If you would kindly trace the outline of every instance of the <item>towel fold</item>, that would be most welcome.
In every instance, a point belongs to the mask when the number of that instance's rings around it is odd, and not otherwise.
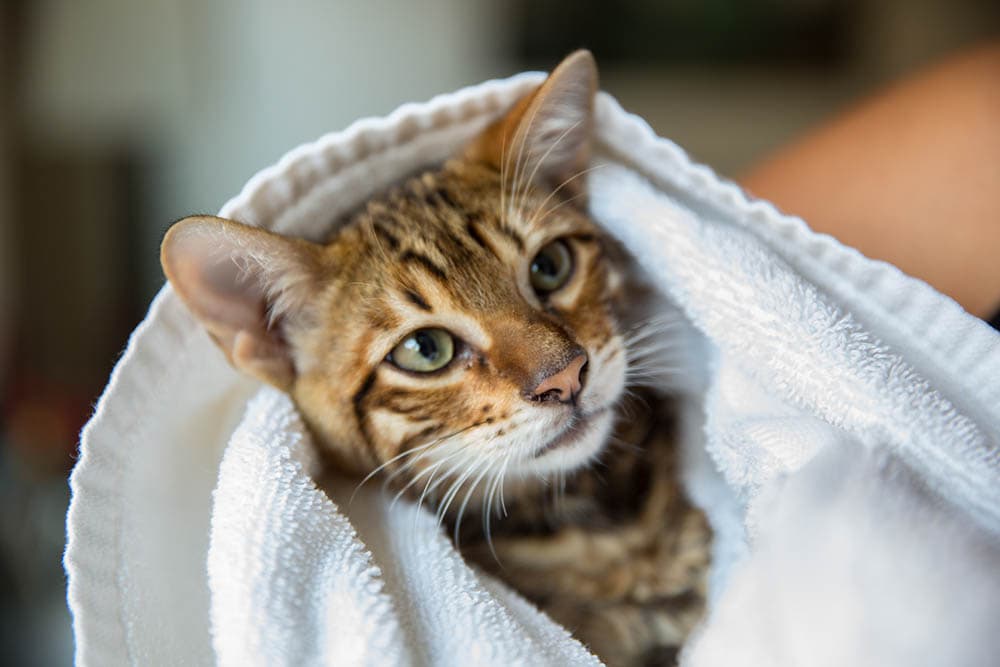
[[[715,529],[710,613],[683,655],[693,665],[969,664],[1000,649],[987,627],[999,627],[1000,461],[1000,336],[928,286],[841,245],[720,180],[602,93],[597,104],[597,168],[590,177],[592,215],[633,253],[637,269],[694,325],[702,352],[692,358],[707,379],[697,392],[680,382],[685,484]],[[404,502],[393,504],[375,486],[364,486],[351,504],[352,482],[318,475],[308,437],[287,397],[237,376],[166,286],[140,325],[83,435],[80,461],[73,473],[66,562],[80,665],[155,664],[290,665],[445,664],[598,664],[583,646],[507,587],[466,567],[429,515]],[[344,213],[387,184],[442,159],[541,79],[530,74],[487,83],[371,120],[298,149],[253,179],[222,215],[309,238],[322,238]],[[817,634],[816,623],[830,627],[830,643]],[[959,590],[969,604],[941,594]]]

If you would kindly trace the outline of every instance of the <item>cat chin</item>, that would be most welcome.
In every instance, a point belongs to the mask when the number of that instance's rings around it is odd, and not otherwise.
[[[545,477],[553,474],[570,472],[583,467],[592,462],[602,452],[610,437],[615,419],[614,410],[605,410],[590,417],[582,427],[568,437],[557,442],[546,444],[530,458],[521,461],[517,471],[523,476],[538,476]]]

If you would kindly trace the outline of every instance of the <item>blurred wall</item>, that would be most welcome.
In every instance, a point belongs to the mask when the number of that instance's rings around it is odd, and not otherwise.
[[[13,119],[13,106],[2,102],[11,98],[13,70],[9,51],[0,48],[0,387],[3,383],[11,348],[11,328],[10,324],[14,310],[14,293],[13,276],[15,275],[12,236],[12,220],[10,184],[10,164],[11,160],[10,137]],[[6,15],[0,12],[0,40],[7,41],[10,24],[5,20]]]
[[[399,104],[463,86],[495,73],[498,48],[498,8],[491,3],[448,0],[360,2],[305,0],[295,2],[166,0],[123,1],[119,0],[42,0],[33,12],[24,99],[29,132],[38,143],[129,145],[150,158],[149,208],[143,217],[147,228],[142,250],[154,258],[160,235],[169,222],[192,212],[214,212],[255,173],[295,146],[368,115],[388,113]],[[144,278],[148,292],[163,281],[156,262],[146,262]]]

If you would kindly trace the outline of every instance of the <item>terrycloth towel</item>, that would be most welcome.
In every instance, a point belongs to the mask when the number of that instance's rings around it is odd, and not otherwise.
[[[602,94],[597,107],[598,163],[591,177],[592,214],[634,253],[638,266],[704,337],[699,363],[708,385],[684,398],[685,481],[716,529],[711,613],[683,656],[690,665],[987,664],[1000,648],[1000,376],[1000,336],[926,285],[824,237],[718,179]],[[236,375],[167,286],[133,336],[83,437],[81,457],[73,475],[66,561],[79,664],[153,664],[586,664],[596,662],[579,643],[507,588],[465,566],[428,516],[365,486],[351,504],[352,482],[316,478],[309,441],[288,399]],[[221,214],[309,238],[320,238],[345,213],[383,186],[445,157],[541,79],[523,74],[401,109],[386,119],[364,121],[294,152],[252,180]]]
[[[395,506],[375,488],[352,493],[356,483],[333,479],[327,484],[337,505],[311,481],[309,470],[315,471],[314,451],[288,397],[268,387],[251,402],[224,455],[214,499],[208,570],[212,598],[211,617],[218,662],[223,665],[432,665],[599,664],[579,643],[520,597],[473,571],[460,560],[431,513],[408,504]]]

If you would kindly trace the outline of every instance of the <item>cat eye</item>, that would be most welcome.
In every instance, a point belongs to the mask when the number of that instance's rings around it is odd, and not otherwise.
[[[442,329],[430,328],[415,331],[406,336],[392,351],[389,356],[390,361],[403,370],[420,373],[429,373],[445,367],[453,358],[455,349],[455,341],[450,333]]]
[[[561,240],[556,240],[543,247],[531,262],[530,269],[530,281],[533,288],[540,294],[546,294],[558,290],[566,284],[573,270],[573,259],[572,254],[566,242]]]

